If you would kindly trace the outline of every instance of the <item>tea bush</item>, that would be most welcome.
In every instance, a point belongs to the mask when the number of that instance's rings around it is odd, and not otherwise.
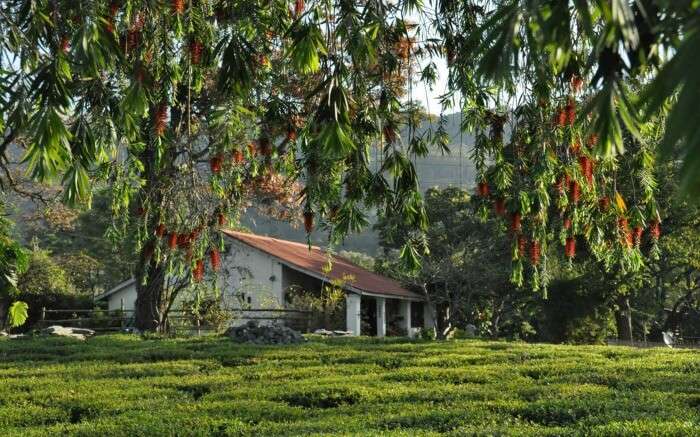
[[[691,436],[700,434],[700,354],[689,350],[648,349],[596,346],[562,346],[468,340],[436,342],[365,338],[315,339],[304,345],[275,347],[234,344],[225,338],[209,337],[183,339],[110,335],[81,342],[62,338],[0,339],[0,434],[4,436],[74,435],[78,436],[233,435],[410,435],[631,436],[664,435]]]

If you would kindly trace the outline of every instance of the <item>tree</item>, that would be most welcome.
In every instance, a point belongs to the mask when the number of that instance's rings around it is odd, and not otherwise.
[[[17,285],[18,277],[27,268],[28,262],[28,257],[26,251],[22,248],[20,244],[11,237],[12,223],[3,216],[0,216],[0,329],[5,327],[9,321],[11,326],[19,325],[23,324],[23,316],[26,311],[26,303],[23,302],[18,304],[19,292]],[[0,211],[2,211],[2,205],[0,205]]]
[[[268,204],[275,213],[292,217],[301,208],[308,233],[316,226],[328,226],[335,241],[367,224],[363,206],[380,207],[387,213],[402,214],[414,229],[426,224],[415,173],[406,153],[421,154],[427,141],[414,135],[405,147],[398,143],[398,129],[413,125],[416,108],[401,103],[408,75],[421,49],[429,45],[403,16],[415,7],[414,1],[357,3],[297,2],[291,13],[287,1],[173,1],[164,3],[145,0],[70,2],[4,1],[0,22],[2,100],[0,116],[5,133],[0,156],[10,141],[23,145],[32,176],[44,182],[61,175],[67,201],[90,201],[92,179],[102,177],[111,181],[113,213],[120,219],[113,232],[122,236],[136,228],[138,294],[135,323],[141,329],[165,329],[169,308],[179,291],[203,279],[206,257],[216,271],[222,239],[219,227],[236,223],[242,210],[254,202]],[[369,167],[369,145],[380,143],[384,164],[374,172]],[[416,264],[420,241],[415,237],[402,253],[406,263]]]

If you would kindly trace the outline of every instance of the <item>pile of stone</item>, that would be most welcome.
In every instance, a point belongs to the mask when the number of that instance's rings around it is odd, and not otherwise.
[[[95,335],[95,331],[85,328],[65,327],[57,325],[53,325],[41,330],[41,333],[45,335],[55,336],[68,337],[74,338],[80,340],[84,340],[87,338]]]
[[[302,334],[288,327],[275,324],[267,325],[261,325],[254,321],[248,321],[244,325],[228,328],[224,335],[230,338],[235,342],[240,343],[265,344],[296,344],[306,341]]]
[[[313,334],[318,335],[320,335],[326,337],[344,337],[351,336],[354,334],[350,331],[348,331],[336,330],[332,331],[324,329],[318,329],[313,332]]]

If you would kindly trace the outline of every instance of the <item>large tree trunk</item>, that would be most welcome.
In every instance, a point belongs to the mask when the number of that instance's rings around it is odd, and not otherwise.
[[[136,273],[137,289],[137,297],[135,305],[135,326],[142,331],[153,331],[162,332],[166,329],[168,302],[164,300],[165,282],[165,268],[161,265],[157,265],[153,262],[147,262],[143,261],[140,265]]]
[[[619,296],[617,302],[618,308],[615,314],[618,334],[618,339],[621,340],[633,341],[632,326],[632,316],[630,302],[628,296]]]

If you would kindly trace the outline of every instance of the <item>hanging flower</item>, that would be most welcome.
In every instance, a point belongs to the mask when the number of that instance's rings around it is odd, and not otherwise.
[[[527,240],[524,235],[520,235],[517,237],[518,257],[521,258],[525,256],[527,245]]]
[[[489,196],[489,191],[490,193],[489,187],[487,182],[483,181],[478,184],[477,189],[477,193],[480,197],[484,197],[485,198]]]
[[[565,249],[565,256],[570,259],[575,257],[576,251],[576,239],[573,237],[568,237],[566,238]]]
[[[305,5],[305,4],[304,0],[295,0],[294,11],[294,17],[297,18],[302,15]]]
[[[311,211],[305,211],[304,214],[304,227],[307,234],[311,233],[313,231],[314,225],[314,213]]]
[[[541,255],[541,247],[540,243],[536,240],[533,240],[530,245],[529,255],[530,261],[535,266],[539,264]]]
[[[290,126],[287,131],[286,138],[287,142],[288,142],[292,143],[296,141],[297,137],[297,133],[295,129],[294,128]]]
[[[157,136],[161,137],[164,133],[166,128],[168,107],[162,102],[158,107],[155,113],[153,122],[154,126],[154,130]]]
[[[610,199],[608,196],[604,196],[599,199],[599,206],[602,211],[606,211],[609,209],[610,205]]]
[[[569,192],[570,196],[570,199],[572,203],[576,204],[579,202],[580,198],[580,187],[578,183],[574,180],[573,179],[570,183],[570,188]]]
[[[574,74],[571,78],[571,87],[573,92],[578,94],[581,90],[583,86],[583,79],[579,76]]]
[[[651,223],[649,227],[649,233],[651,237],[654,241],[658,240],[661,234],[660,223],[658,219],[654,219]]]
[[[178,235],[176,232],[172,232],[169,236],[168,243],[168,247],[172,250],[176,249],[178,244]]]
[[[570,145],[569,147],[572,154],[574,155],[578,155],[579,151],[580,153],[581,146],[580,142],[577,140],[573,140]]]
[[[494,209],[496,214],[500,216],[501,216],[505,215],[506,211],[505,200],[504,198],[497,198],[494,202]]]
[[[560,127],[565,127],[567,123],[567,113],[565,108],[560,108],[555,118],[555,120],[556,124]]]
[[[192,271],[194,281],[197,282],[201,282],[204,276],[204,262],[202,259],[198,259],[195,263],[195,267]]]
[[[219,251],[215,248],[213,248],[210,253],[210,258],[213,272],[214,271],[215,272],[219,271],[221,264],[221,259]]]
[[[581,171],[590,187],[593,182],[593,162],[589,157],[585,156],[579,156],[579,164]]]
[[[219,227],[220,226],[224,226],[226,223],[226,217],[223,213],[219,213],[217,219]]]
[[[567,217],[563,220],[563,228],[568,230],[569,229],[571,228],[572,223],[571,218]]]
[[[520,212],[513,212],[511,216],[511,222],[510,227],[511,231],[515,232],[519,232],[520,231],[522,227],[521,220],[521,216]]]
[[[210,166],[212,173],[213,173],[217,174],[221,172],[223,159],[220,155],[216,155],[210,159]]]
[[[182,15],[184,11],[185,7],[185,0],[172,0],[172,4],[171,4],[173,12],[178,15]]]
[[[593,146],[597,145],[598,141],[598,135],[596,134],[591,134],[588,139],[587,143],[589,147],[593,147]]]
[[[642,226],[635,226],[632,231],[633,241],[634,245],[638,246],[640,245],[644,230]]]
[[[155,232],[156,236],[161,237],[162,237],[165,235],[166,231],[165,225],[162,223],[160,223],[156,228]]]
[[[190,51],[190,55],[191,61],[193,65],[197,65],[200,63],[203,46],[199,41],[195,40],[191,42],[189,47]]]
[[[235,149],[233,152],[233,162],[236,164],[241,164],[244,160],[244,156],[242,151],[238,149]]]
[[[574,99],[570,98],[567,103],[566,108],[565,106],[566,119],[566,123],[572,126],[575,122],[576,116],[576,104]]]

